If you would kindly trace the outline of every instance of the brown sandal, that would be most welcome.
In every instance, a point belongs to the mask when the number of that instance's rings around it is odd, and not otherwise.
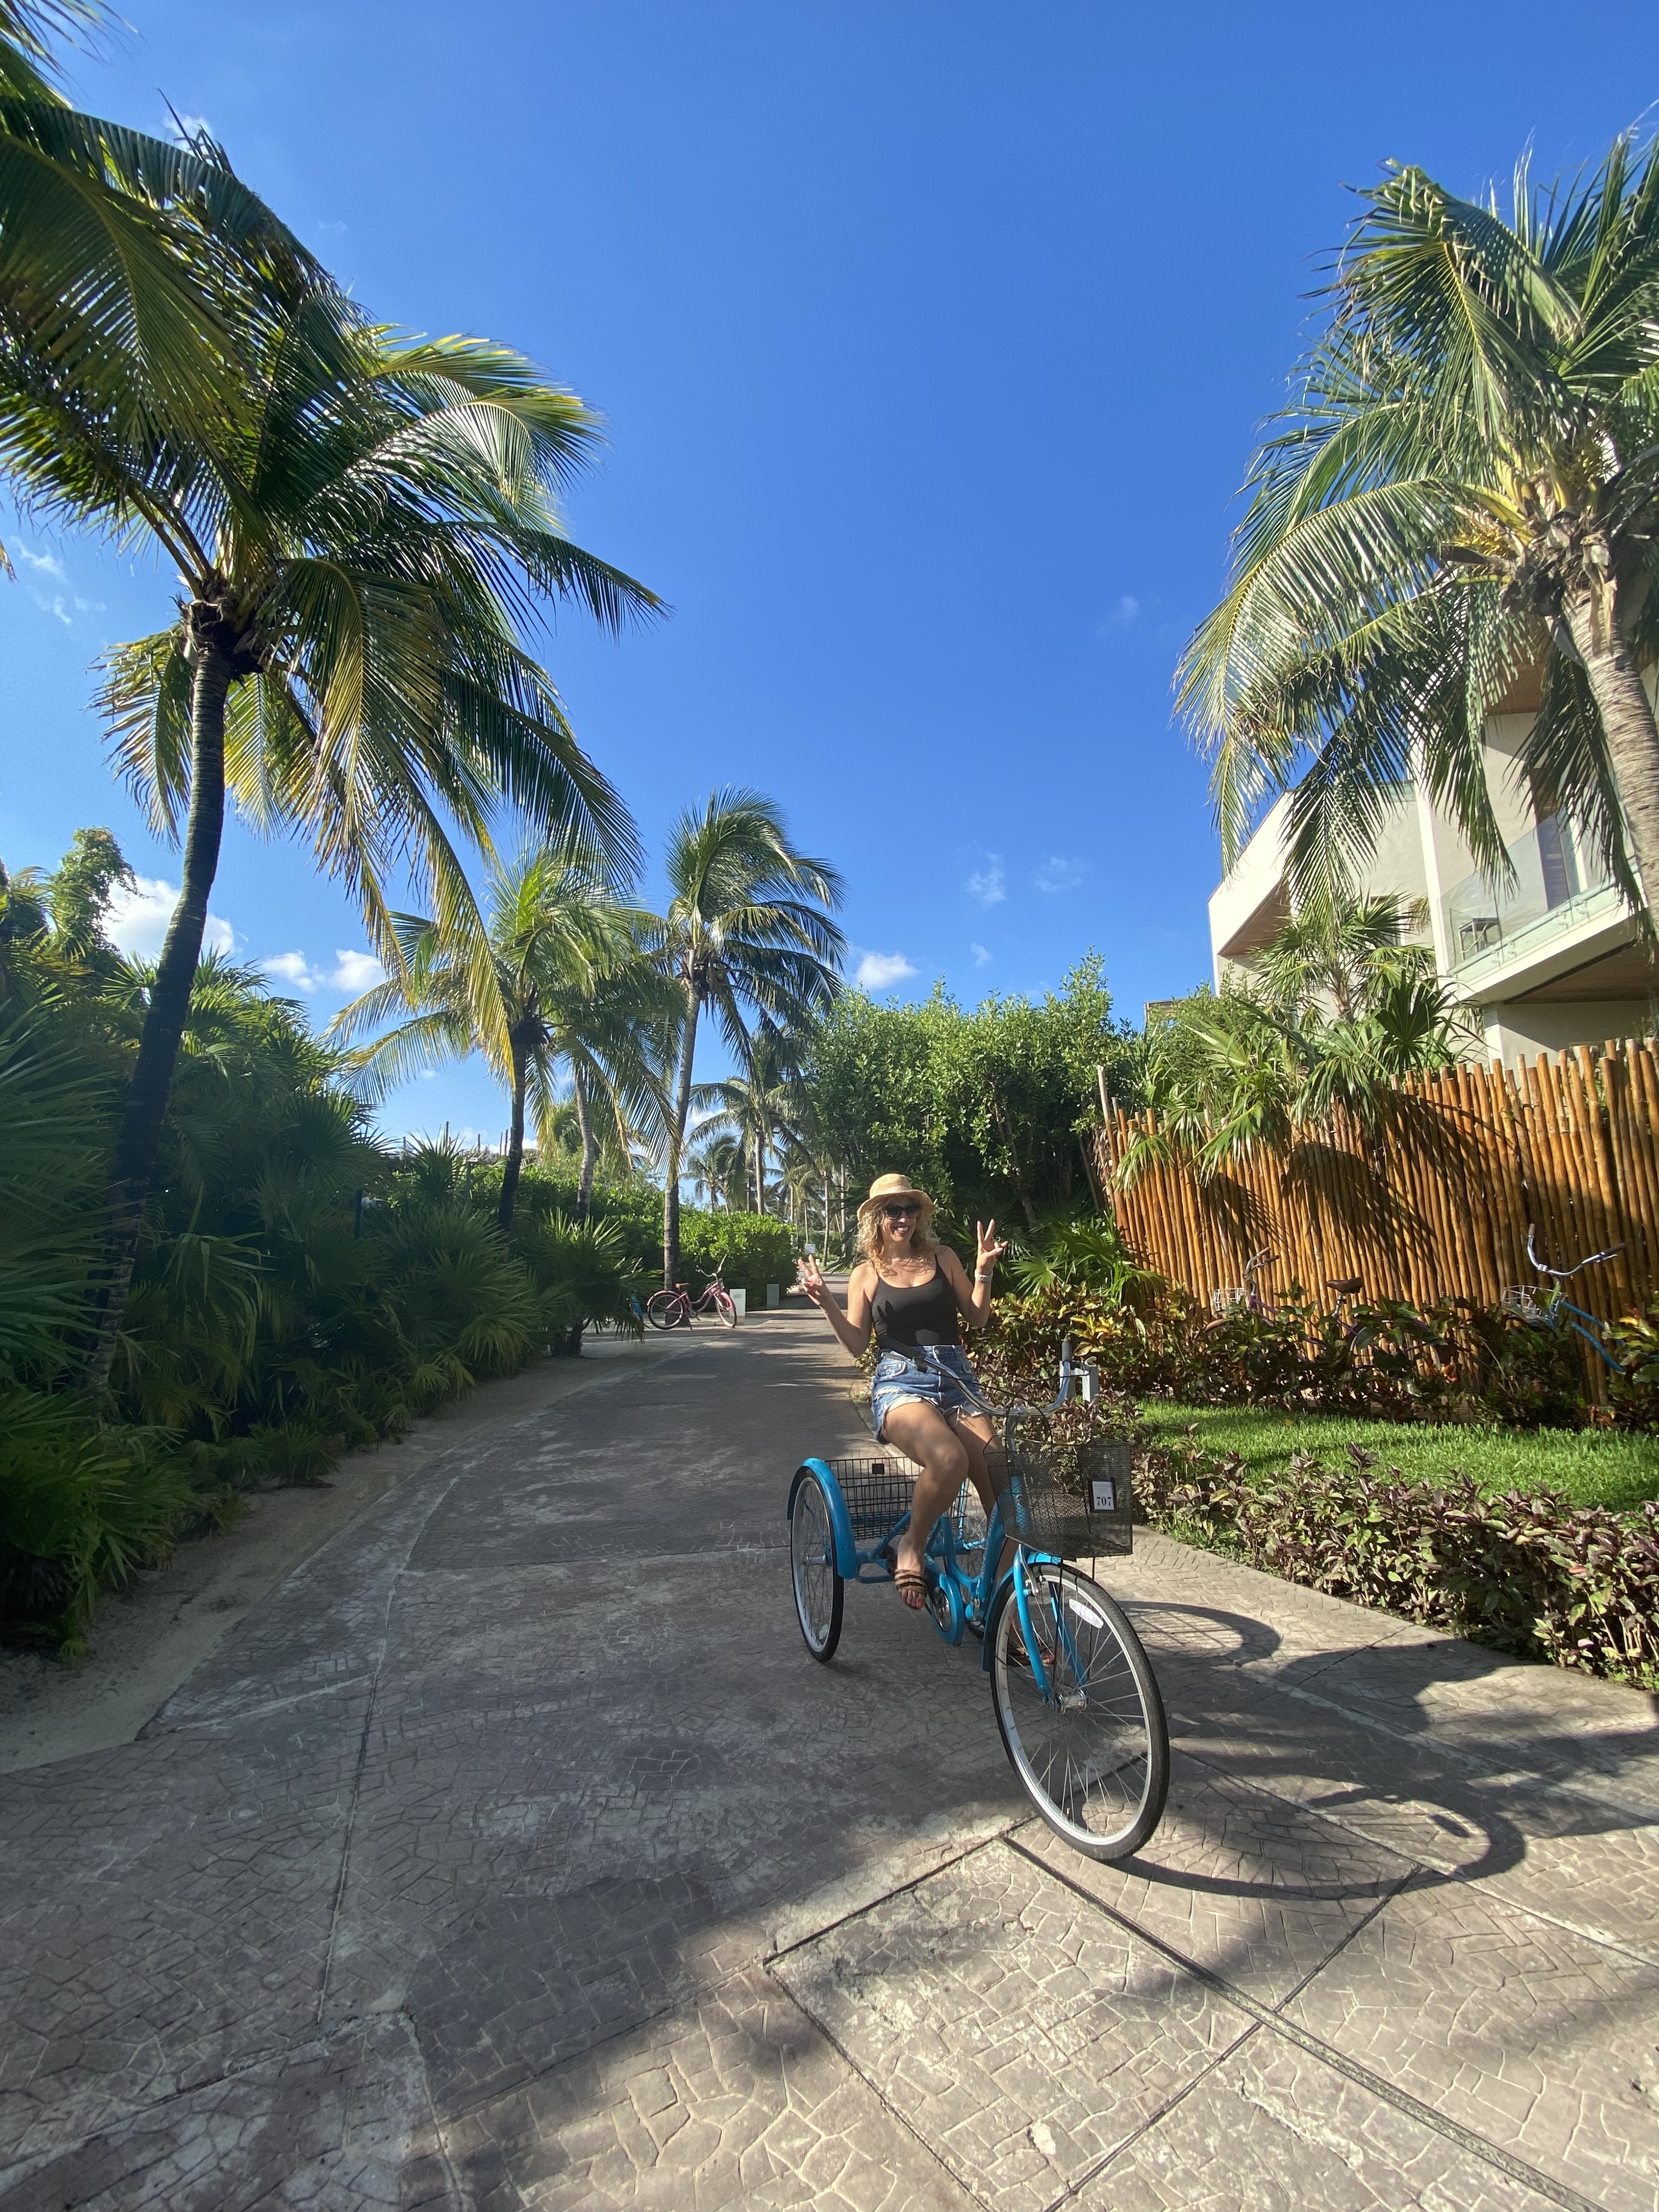
[[[907,1569],[896,1571],[893,1579],[905,1605],[911,1610],[924,1610],[928,1604],[930,1587],[927,1575],[915,1570]]]

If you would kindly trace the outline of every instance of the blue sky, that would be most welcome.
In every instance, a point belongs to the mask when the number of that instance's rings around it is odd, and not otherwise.
[[[465,9],[416,0],[130,0],[136,33],[72,72],[82,106],[159,130],[172,106],[211,125],[244,173],[378,315],[425,331],[473,330],[523,347],[609,417],[612,449],[570,505],[574,534],[664,593],[673,620],[617,644],[562,614],[544,647],[580,737],[629,801],[653,849],[678,806],[722,781],[754,782],[781,799],[799,842],[843,868],[854,962],[896,992],[1043,989],[1092,945],[1125,1013],[1207,972],[1205,903],[1218,869],[1201,769],[1170,724],[1172,661],[1221,582],[1231,493],[1293,360],[1317,265],[1384,158],[1418,161],[1458,189],[1506,175],[1529,138],[1546,174],[1594,157],[1659,94],[1653,10],[1613,0],[1393,7],[980,3],[980,0],[477,0]],[[151,884],[178,878],[107,773],[88,702],[98,652],[168,618],[169,578],[92,545],[7,525],[18,579],[0,587],[0,854],[9,866],[54,860],[77,824],[107,822]],[[228,942],[278,969],[324,1019],[362,975],[363,927],[298,849],[231,830],[214,904]],[[471,1067],[410,1085],[386,1109],[389,1130],[500,1127],[505,1115],[488,1079]]]

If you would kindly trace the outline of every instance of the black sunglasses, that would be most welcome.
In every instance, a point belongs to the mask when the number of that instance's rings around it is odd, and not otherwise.
[[[918,1202],[890,1203],[883,1207],[884,1218],[889,1221],[918,1217],[921,1210]]]

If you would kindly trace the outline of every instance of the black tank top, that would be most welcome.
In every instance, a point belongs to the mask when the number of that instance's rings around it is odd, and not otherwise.
[[[878,1278],[872,1302],[872,1318],[878,1351],[910,1351],[920,1346],[960,1345],[959,1309],[955,1291],[937,1261],[934,1275],[919,1285],[896,1287]]]

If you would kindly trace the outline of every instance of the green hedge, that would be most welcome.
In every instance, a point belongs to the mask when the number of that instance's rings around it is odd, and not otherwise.
[[[795,1268],[792,1235],[787,1224],[756,1213],[684,1208],[681,1216],[682,1253],[686,1281],[699,1291],[713,1273],[720,1272],[729,1289],[744,1288],[750,1309],[764,1306],[767,1284],[777,1283],[781,1290],[793,1281]]]

